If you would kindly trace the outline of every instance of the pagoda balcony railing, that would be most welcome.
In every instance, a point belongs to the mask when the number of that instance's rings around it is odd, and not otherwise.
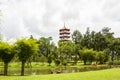
[[[71,36],[68,34],[61,34],[63,35],[59,35],[62,36]]]
[[[63,32],[65,33],[61,33],[58,35],[64,35],[65,34],[69,35],[71,33],[67,32]]]
[[[58,38],[70,38],[70,36],[61,36]]]
[[[71,31],[60,31],[60,33],[69,32]]]

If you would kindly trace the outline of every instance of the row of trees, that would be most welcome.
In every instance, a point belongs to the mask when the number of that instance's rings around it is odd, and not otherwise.
[[[81,49],[85,48],[89,49],[93,49],[95,51],[99,52],[103,51],[101,52],[106,52],[107,56],[108,56],[112,59],[109,59],[113,62],[115,60],[120,60],[120,38],[116,38],[114,37],[114,33],[109,31],[111,30],[111,29],[107,27],[104,28],[100,31],[99,32],[91,31],[90,30],[88,27],[86,33],[82,35],[78,30],[74,31],[72,35],[72,39],[76,46],[77,45],[81,46]]]
[[[7,42],[2,42],[1,40],[0,45],[0,57],[4,63],[4,75],[7,75],[8,65],[11,60],[15,57],[18,57],[19,61],[21,61],[22,66],[21,67],[21,74],[23,77],[24,73],[24,67],[26,62],[33,54],[37,53],[38,49],[38,45],[34,39],[24,39],[26,38],[18,40],[13,44],[11,44]]]
[[[115,60],[120,60],[120,38],[116,38],[112,35],[115,33],[111,32],[110,33],[110,28],[107,27],[98,32],[92,31],[88,28],[85,34],[81,34],[80,31],[76,30],[73,32],[72,37],[72,41],[68,41],[64,42],[60,41],[58,42],[58,46],[55,45],[51,37],[45,38],[46,37],[42,37],[39,39],[38,40],[33,38],[32,36],[28,39],[24,38],[19,40],[16,40],[16,42],[11,44],[11,43],[0,41],[0,57],[4,63],[4,75],[7,75],[8,63],[13,59],[15,62],[17,57],[20,62],[21,60],[21,75],[24,75],[24,67],[26,62],[27,62],[31,63],[32,61],[37,62],[46,62],[50,65],[53,61],[57,67],[58,65],[62,65],[66,66],[70,61],[73,65],[77,64],[78,61],[81,60],[83,61],[85,65],[89,63],[90,65],[93,61],[97,64],[102,64],[108,61],[109,59],[112,63]]]
[[[99,31],[100,32],[90,31],[90,30],[88,27],[87,30],[85,34],[81,34],[79,30],[75,30],[72,35],[72,41],[63,42],[61,41],[58,42],[58,47],[55,46],[53,42],[51,42],[51,38],[44,38],[44,41],[41,37],[39,41],[41,42],[39,47],[40,53],[38,54],[43,55],[46,57],[47,61],[49,64],[53,61],[54,61],[56,65],[62,64],[63,65],[67,65],[68,62],[73,62],[73,64],[76,64],[79,60],[83,60],[85,65],[87,61],[88,62],[96,61],[97,64],[102,64],[108,61],[109,59],[112,62],[114,62],[114,60],[120,60],[120,38],[116,38],[114,37],[114,33],[110,31],[111,29],[107,27],[106,27]],[[48,43],[47,46],[45,46],[46,44],[44,43]],[[43,49],[45,50],[40,50]]]

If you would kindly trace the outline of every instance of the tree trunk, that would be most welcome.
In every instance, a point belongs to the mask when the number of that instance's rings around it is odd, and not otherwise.
[[[92,60],[91,59],[90,64],[92,64]]]
[[[111,59],[112,63],[111,63],[113,66],[114,58],[114,51],[112,51]]]
[[[96,64],[97,66],[98,62],[96,59]]]
[[[86,60],[84,60],[84,65],[86,65]]]
[[[7,76],[8,67],[8,63],[4,63],[4,75]]]
[[[21,73],[21,76],[24,76],[24,69],[25,63],[26,62],[22,61]]]

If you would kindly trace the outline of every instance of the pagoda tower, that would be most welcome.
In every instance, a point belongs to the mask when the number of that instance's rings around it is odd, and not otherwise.
[[[65,24],[64,22],[64,27],[63,28],[59,30],[59,37],[61,41],[68,41],[70,38],[70,29],[66,28]]]

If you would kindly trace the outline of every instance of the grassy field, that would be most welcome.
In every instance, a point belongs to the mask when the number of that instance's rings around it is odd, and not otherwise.
[[[94,71],[83,72],[77,73],[71,73],[57,74],[42,75],[37,75],[25,76],[21,76],[23,77],[19,76],[0,76],[0,80],[120,80],[120,68],[115,68],[113,69],[102,70]]]

